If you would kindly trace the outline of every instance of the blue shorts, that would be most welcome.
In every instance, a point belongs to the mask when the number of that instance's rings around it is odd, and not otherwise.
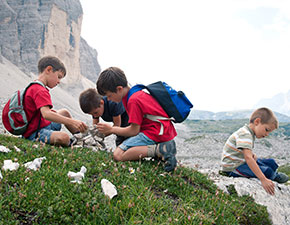
[[[140,132],[138,135],[131,137],[127,139],[120,145],[118,147],[125,151],[129,149],[130,148],[137,146],[145,146],[152,145],[156,144],[156,142],[147,137],[144,133]]]
[[[40,141],[44,143],[49,143],[50,145],[50,139],[52,132],[56,131],[60,131],[61,129],[61,124],[53,122],[51,122],[51,124],[45,127],[41,128],[38,132],[36,131],[30,135],[27,139],[33,141]]]

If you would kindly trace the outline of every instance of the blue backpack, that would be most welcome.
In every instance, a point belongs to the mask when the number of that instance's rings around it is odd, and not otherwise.
[[[168,115],[171,118],[160,117],[162,116],[145,115],[148,119],[159,122],[158,120],[171,120],[176,123],[180,123],[184,121],[188,116],[193,105],[192,104],[182,91],[177,91],[164,82],[159,81],[146,86],[141,84],[133,86],[129,91],[127,101],[131,96],[132,94],[143,89],[147,89],[149,92],[157,101]]]

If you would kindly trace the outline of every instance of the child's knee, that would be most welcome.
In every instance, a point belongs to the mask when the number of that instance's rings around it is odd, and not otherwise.
[[[66,117],[72,118],[71,117],[71,115],[67,109],[64,108],[59,110],[56,112]]]
[[[50,143],[50,144],[54,144],[59,145],[68,146],[70,141],[70,138],[68,134],[64,132],[54,132],[51,134]]]
[[[113,156],[114,160],[117,161],[122,161],[122,157],[119,155],[114,153]]]
[[[123,159],[122,154],[123,156],[124,151],[122,149],[118,148],[114,151],[113,156],[114,160],[117,161],[122,161]]]
[[[278,169],[278,166],[274,159],[271,158],[267,160],[269,160],[269,163],[272,169],[275,170],[277,167]]]
[[[266,159],[260,159],[260,160],[262,163],[262,165],[265,165],[269,167],[273,170],[276,171],[278,167],[278,166],[274,159],[270,158]]]

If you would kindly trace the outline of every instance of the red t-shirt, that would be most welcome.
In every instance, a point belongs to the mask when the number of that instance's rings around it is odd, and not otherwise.
[[[38,84],[34,84],[30,86],[26,92],[24,99],[24,109],[26,113],[27,117],[27,120],[30,121],[30,122],[26,131],[23,135],[27,139],[31,134],[37,130],[41,114],[40,112],[40,108],[44,106],[48,106],[52,109],[52,103],[50,94],[48,89]],[[42,128],[49,125],[51,122],[41,117],[40,129],[41,128]]]
[[[147,114],[160,116],[169,117],[157,101],[149,94],[142,91],[138,91],[131,96],[127,103],[127,99],[128,93],[122,100],[123,104],[128,114],[129,118],[129,123],[134,123],[140,125],[140,132],[142,132],[148,137],[152,140],[156,142],[164,142],[172,140],[177,134],[175,129],[171,121],[160,120],[164,127],[164,131],[163,135],[159,135],[161,124],[143,117]]]

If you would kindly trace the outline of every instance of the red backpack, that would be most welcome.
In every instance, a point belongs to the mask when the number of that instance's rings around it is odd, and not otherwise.
[[[5,105],[2,112],[2,121],[5,128],[12,134],[16,135],[20,135],[24,134],[30,122],[27,119],[26,113],[23,106],[25,93],[30,86],[34,84],[38,84],[44,87],[46,86],[42,83],[38,81],[32,81],[25,89],[16,91],[11,97]]]

